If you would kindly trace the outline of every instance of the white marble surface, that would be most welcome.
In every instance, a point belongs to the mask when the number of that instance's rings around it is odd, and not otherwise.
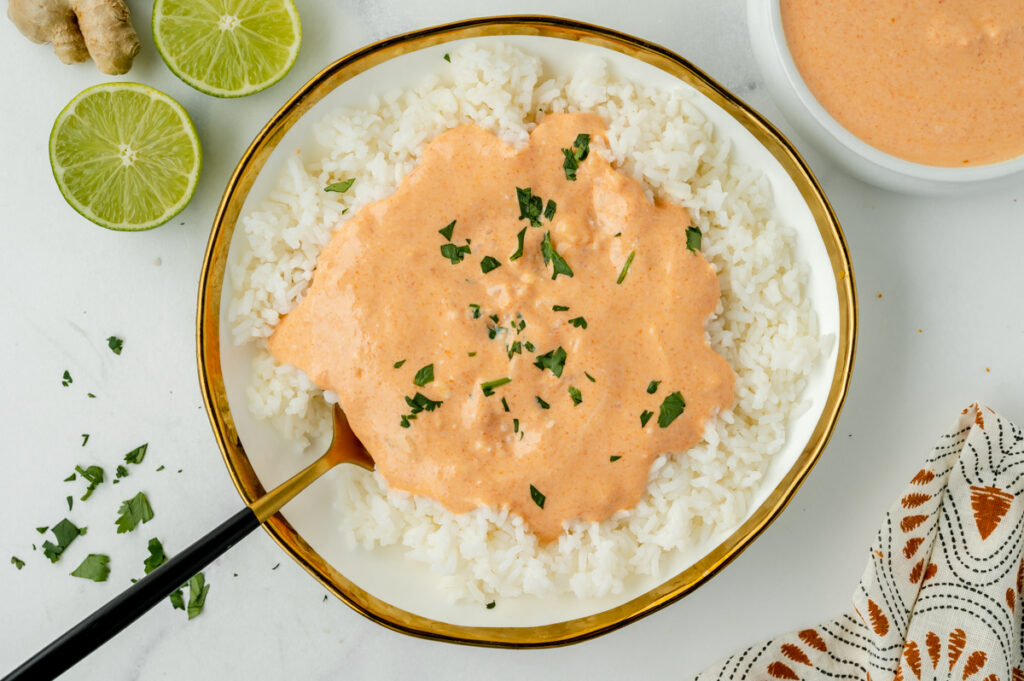
[[[46,149],[51,122],[69,99],[84,87],[107,80],[90,65],[64,67],[45,48],[26,43],[8,22],[0,20],[0,224],[2,228],[0,287],[0,430],[4,437],[0,537],[0,673],[6,671],[127,585],[141,570],[147,538],[157,535],[173,553],[240,506],[212,438],[197,386],[193,332],[198,271],[216,203],[234,163],[257,130],[289,94],[329,61],[372,41],[407,30],[472,16],[525,12],[558,14],[613,27],[666,46],[690,59],[790,133],[764,90],[745,35],[743,0],[482,2],[353,1],[299,0],[305,41],[294,71],[272,89],[242,100],[216,100],[189,89],[165,68],[150,42],[148,1],[133,3],[144,48],[129,78],[156,86],[179,100],[193,116],[204,143],[204,172],[195,198],[178,219],[150,233],[110,233],[83,220],[62,201],[50,175]],[[507,651],[459,647],[413,639],[381,629],[330,597],[260,531],[205,571],[212,586],[203,616],[187,623],[182,612],[161,605],[65,676],[71,680],[425,678],[430,679],[683,678],[744,643],[827,618],[847,607],[878,520],[939,433],[968,402],[982,400],[1016,421],[1024,423],[1024,310],[1020,295],[1024,287],[1024,186],[958,200],[910,198],[869,187],[844,175],[797,138],[846,228],[861,297],[859,349],[851,391],[833,441],[791,506],[756,543],[715,579],[684,600],[627,628],[590,642],[555,650]],[[76,464],[99,463],[111,472],[123,453],[142,442],[151,444],[146,461],[118,486],[106,484],[69,514],[63,498],[82,484],[61,482]],[[90,528],[55,566],[30,548],[43,540],[33,529],[67,517]],[[118,503],[142,488],[148,493],[157,517],[132,535],[115,535],[113,521]],[[67,575],[89,551],[112,555],[112,577],[102,585]],[[104,339],[114,333],[126,339],[122,356],[110,354]],[[6,562],[12,553],[28,562],[20,572]],[[72,387],[60,387],[65,368],[75,377]]]

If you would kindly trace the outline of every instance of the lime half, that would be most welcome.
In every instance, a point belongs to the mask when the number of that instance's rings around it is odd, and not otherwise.
[[[199,140],[188,114],[175,100],[150,87],[135,83],[110,83],[91,87],[78,94],[61,112],[52,129],[49,142],[50,163],[59,189],[69,204],[87,219],[109,229],[131,231],[150,229],[166,222],[183,209],[193,194],[201,169],[201,149]]]
[[[152,26],[155,45],[171,71],[188,84],[204,93],[220,97],[240,97],[263,90],[284,77],[296,60],[301,41],[301,27],[298,13],[292,0],[154,0]]]

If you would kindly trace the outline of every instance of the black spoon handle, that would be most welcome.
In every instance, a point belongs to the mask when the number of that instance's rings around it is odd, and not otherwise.
[[[159,602],[184,584],[194,575],[259,526],[260,522],[252,510],[246,507],[80,622],[5,677],[2,681],[48,681],[56,678],[118,633]]]

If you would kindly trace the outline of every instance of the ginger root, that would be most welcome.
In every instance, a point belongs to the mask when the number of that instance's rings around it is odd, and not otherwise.
[[[113,75],[125,74],[131,67],[132,62],[140,47],[137,35],[131,24],[129,11],[123,0],[9,0],[8,17],[27,38],[38,43],[52,42],[57,56],[66,64],[82,62],[91,57],[102,72]]]

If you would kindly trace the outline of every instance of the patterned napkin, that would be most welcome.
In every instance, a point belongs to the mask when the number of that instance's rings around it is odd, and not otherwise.
[[[1024,681],[1022,658],[1021,595],[1024,588],[1024,499],[1024,433],[988,408],[973,405],[965,409],[953,429],[942,437],[900,498],[887,513],[873,545],[868,565],[854,594],[852,611],[818,626],[776,638],[740,652],[697,676],[700,681],[721,680],[817,679],[996,681]]]

